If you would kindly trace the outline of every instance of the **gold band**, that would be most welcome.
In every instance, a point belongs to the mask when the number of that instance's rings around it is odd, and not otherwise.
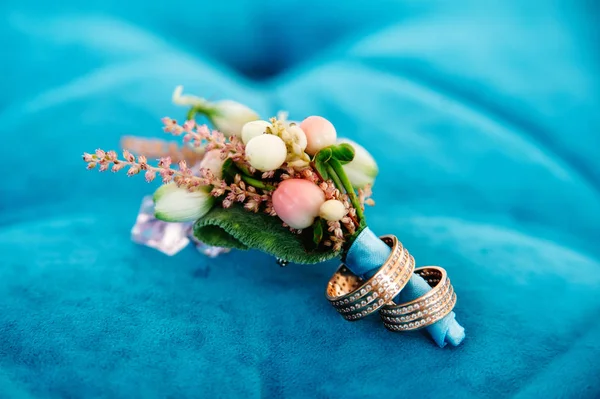
[[[390,255],[373,277],[366,281],[355,275],[343,263],[329,281],[326,292],[326,297],[338,312],[347,320],[353,321],[358,320],[371,314],[379,309],[392,299],[401,291],[411,278],[415,264],[414,259],[402,245],[394,235],[380,237],[392,250]]]
[[[420,329],[433,324],[441,319],[450,313],[456,304],[456,295],[445,270],[437,266],[429,266],[420,268],[413,271],[425,279],[432,289],[425,294],[409,302],[401,304],[387,304],[381,308],[380,314],[384,322],[385,327],[393,331],[407,331]]]

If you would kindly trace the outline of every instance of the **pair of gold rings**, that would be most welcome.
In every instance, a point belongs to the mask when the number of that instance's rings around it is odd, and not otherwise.
[[[343,263],[329,281],[326,292],[327,298],[332,305],[346,320],[353,321],[361,319],[379,310],[380,315],[386,328],[392,331],[407,331],[420,329],[433,324],[449,314],[456,304],[456,295],[445,270],[437,266],[428,266],[415,269],[415,260],[394,235],[389,235],[380,237],[391,249],[391,253],[385,262],[372,277],[365,281],[361,278],[354,275]],[[423,295],[409,302],[397,305],[393,300],[406,285],[412,276],[413,272],[423,277],[432,289]]]

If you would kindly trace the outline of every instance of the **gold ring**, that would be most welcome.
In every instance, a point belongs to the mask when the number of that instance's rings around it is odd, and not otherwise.
[[[437,266],[425,266],[427,267],[417,268],[414,272],[424,278],[432,288],[431,290],[414,300],[401,304],[387,304],[381,308],[380,315],[384,322],[385,327],[393,331],[407,331],[420,329],[433,324],[441,319],[450,313],[456,304],[456,295],[445,270]]]
[[[326,297],[338,312],[347,320],[354,321],[366,317],[379,309],[394,298],[404,287],[410,279],[414,270],[415,263],[414,259],[402,245],[396,237],[392,235],[379,237],[393,249],[384,263],[372,277],[366,281],[353,274],[343,263],[329,281],[326,292]]]

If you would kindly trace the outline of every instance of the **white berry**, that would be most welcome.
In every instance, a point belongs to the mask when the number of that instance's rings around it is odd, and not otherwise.
[[[269,134],[262,134],[251,139],[246,146],[246,157],[251,166],[260,171],[265,172],[277,169],[285,162],[287,155],[287,151],[286,146],[282,139],[277,136]]]
[[[320,208],[319,215],[322,218],[329,221],[338,221],[342,219],[345,215],[346,211],[345,207],[343,203],[337,200],[328,200],[323,203]]]
[[[246,144],[253,138],[261,135],[265,133],[268,127],[273,126],[269,122],[262,120],[255,120],[257,121],[252,121],[245,124],[242,128],[241,137],[244,144]]]

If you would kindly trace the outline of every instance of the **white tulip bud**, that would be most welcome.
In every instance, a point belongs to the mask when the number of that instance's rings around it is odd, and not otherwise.
[[[155,205],[155,216],[157,219],[169,222],[179,222],[194,221],[205,215],[211,208],[214,202],[214,198],[210,193],[210,188],[206,187],[201,187],[196,191],[190,192],[185,188],[179,187],[174,183],[169,183],[158,188],[154,194],[153,198]]]
[[[266,132],[268,127],[272,127],[271,123],[263,120],[252,121],[247,123],[242,127],[242,131],[241,136],[243,143],[246,144],[253,138],[261,135]]]
[[[287,149],[285,144],[282,139],[277,136],[270,134],[265,134],[252,138],[246,145],[246,157],[251,166],[260,171],[265,172],[277,169],[285,162],[287,155]]]
[[[330,221],[338,221],[342,219],[346,214],[346,209],[343,203],[337,200],[328,200],[323,203],[320,208],[319,212],[319,216],[324,219]]]
[[[215,128],[227,136],[241,136],[243,126],[248,122],[258,120],[259,118],[258,114],[247,106],[231,100],[224,100],[212,104],[208,116]]]
[[[207,107],[210,103],[208,101],[202,98],[196,96],[190,95],[183,95],[183,86],[180,85],[176,87],[172,95],[172,100],[174,104],[184,106],[191,106],[203,108]]]
[[[220,178],[222,177],[222,171],[223,165],[225,161],[221,157],[221,150],[216,149],[210,151],[206,153],[200,163],[200,168],[204,168],[211,171],[215,177]]]
[[[355,153],[354,159],[350,163],[343,165],[343,169],[354,188],[363,188],[367,185],[373,185],[378,172],[378,167],[375,160],[365,148],[354,142],[347,139],[339,139],[336,144],[346,143],[354,147]]]

